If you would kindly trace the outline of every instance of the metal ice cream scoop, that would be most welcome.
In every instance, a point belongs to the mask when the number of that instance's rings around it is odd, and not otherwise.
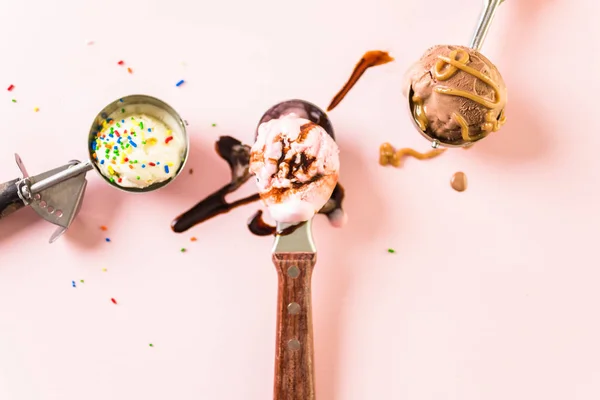
[[[463,130],[462,138],[454,139],[438,137],[428,124],[425,115],[426,106],[420,96],[415,96],[412,83],[408,84],[407,95],[407,102],[412,121],[421,135],[431,142],[433,149],[440,146],[449,147],[467,147],[488,135],[477,133],[473,137],[468,133],[469,127],[467,121],[459,115],[453,115],[452,118],[459,123]],[[484,7],[469,46],[471,50],[479,51],[483,45],[497,9],[504,0],[484,0]],[[462,50],[456,50],[450,54],[447,61],[453,65],[447,65],[445,70],[439,68],[437,64],[429,73],[434,74],[438,81],[445,82],[457,71],[455,63],[468,63],[468,55],[463,61],[459,58],[467,53],[461,55]],[[482,126],[487,124],[485,132],[496,131],[499,125],[504,124],[504,112],[499,115],[488,114],[481,122]],[[478,84],[492,86],[498,83],[486,76],[478,75],[483,80]],[[454,96],[463,96],[459,90],[445,88],[443,92],[438,92]],[[479,104],[492,104],[491,100],[484,98],[479,99]],[[479,72],[471,68],[466,71],[471,74],[479,74]],[[474,93],[473,97],[466,97],[472,100],[480,94]],[[500,97],[497,93],[495,101]],[[456,57],[457,59],[450,59]]]
[[[130,192],[149,192],[165,186],[175,179],[183,169],[189,150],[189,141],[184,122],[176,111],[167,104],[160,100],[146,95],[132,95],[115,100],[104,108],[95,118],[88,134],[88,148],[89,160],[84,162],[75,160],[61,166],[34,176],[29,175],[20,157],[15,155],[16,162],[22,174],[22,177],[0,184],[0,220],[12,213],[26,206],[30,206],[44,219],[58,226],[50,239],[50,243],[54,242],[59,237],[67,230],[79,212],[87,184],[86,173],[94,168],[105,181],[114,187]],[[133,109],[137,112],[144,113],[159,120],[163,119],[152,110],[161,110],[171,117],[180,128],[185,140],[186,148],[184,158],[178,170],[173,178],[142,188],[131,188],[121,186],[102,174],[93,159],[94,150],[92,144],[96,139],[98,128],[114,112],[121,109]]]
[[[274,400],[315,400],[314,355],[311,292],[311,278],[317,257],[317,253],[311,230],[313,219],[299,224],[277,223],[277,231],[272,253],[272,258],[278,274],[278,288],[274,392]],[[302,100],[291,100],[277,104],[266,112],[261,119],[258,125],[294,112],[299,117],[307,119],[322,127],[335,140],[332,124],[324,111],[312,104]]]

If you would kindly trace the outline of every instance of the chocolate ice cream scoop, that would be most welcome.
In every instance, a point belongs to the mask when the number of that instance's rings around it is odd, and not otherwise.
[[[410,68],[405,77],[407,81],[404,87],[413,121],[423,136],[430,140],[434,149],[440,145],[448,147],[466,147],[496,131],[503,125],[506,119],[504,110],[507,100],[506,86],[498,70],[480,51],[497,9],[504,0],[484,0],[484,8],[469,47],[445,45],[438,45],[431,48]]]
[[[431,140],[447,146],[463,146],[471,144],[498,130],[505,122],[504,110],[507,99],[506,87],[498,69],[484,56],[477,50],[462,46],[438,45],[427,50],[420,60],[415,63],[407,73],[407,94],[412,115],[417,126],[424,135]]]

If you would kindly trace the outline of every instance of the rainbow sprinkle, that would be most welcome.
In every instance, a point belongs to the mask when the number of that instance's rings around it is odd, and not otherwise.
[[[186,248],[182,248],[179,250],[183,253],[184,253],[188,250]]]
[[[13,90],[15,86],[12,84],[7,88],[8,91],[12,91]]]
[[[184,80],[180,80],[180,81],[176,83],[176,87],[180,87],[185,81]]]
[[[72,287],[75,288],[76,288],[76,283],[73,279],[72,283]]]
[[[165,173],[167,173],[168,175],[169,171],[169,166],[167,165],[164,166]]]
[[[392,253],[392,254],[396,252],[394,249],[389,248],[388,251],[388,253]]]
[[[107,242],[111,242],[111,239],[109,238],[105,238],[106,243]]]

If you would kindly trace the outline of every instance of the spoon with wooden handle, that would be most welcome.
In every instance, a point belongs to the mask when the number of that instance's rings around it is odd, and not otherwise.
[[[317,257],[316,248],[312,235],[312,219],[298,224],[277,223],[276,235],[271,257],[278,273],[278,290],[274,390],[274,400],[315,400],[315,380],[311,290],[311,278]],[[294,112],[298,117],[307,119],[320,126],[334,139],[333,128],[325,112],[316,106],[303,100],[291,100],[277,104],[266,112],[261,119],[258,125]]]

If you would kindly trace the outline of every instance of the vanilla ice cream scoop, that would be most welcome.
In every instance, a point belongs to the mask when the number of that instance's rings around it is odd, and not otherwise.
[[[115,111],[104,121],[92,144],[93,157],[99,171],[114,184],[126,188],[135,188],[142,189],[174,178],[178,173],[186,155],[187,143],[182,127],[175,123],[167,112],[158,108],[147,105],[139,110],[134,107],[131,111],[125,106]]]
[[[323,127],[299,115],[299,113],[292,112],[259,124],[256,141],[251,150],[250,165],[250,172],[255,174],[259,193],[272,218],[278,222],[289,223],[297,223],[309,220],[327,203],[338,181],[339,165],[339,148],[334,140]]]

